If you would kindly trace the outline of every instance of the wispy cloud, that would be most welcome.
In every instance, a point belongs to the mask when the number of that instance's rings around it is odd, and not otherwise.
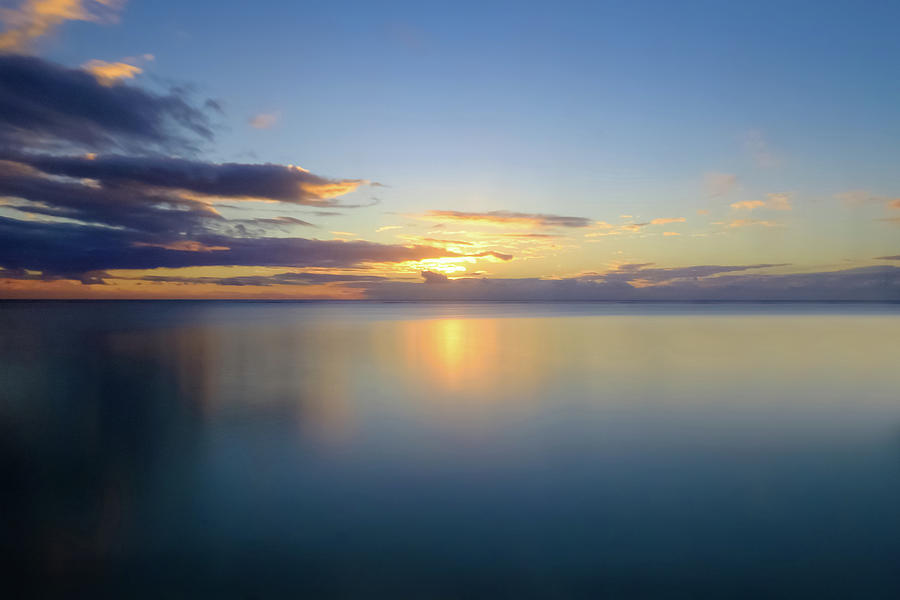
[[[589,218],[549,214],[516,212],[503,210],[483,212],[468,212],[449,210],[431,210],[418,217],[441,222],[450,221],[465,221],[479,224],[503,226],[521,226],[542,228],[553,227],[580,228],[590,226],[592,222]]]
[[[0,51],[19,51],[28,50],[36,39],[48,34],[67,21],[86,21],[98,23],[110,23],[118,20],[118,12],[124,4],[124,0],[25,0],[16,8],[0,8],[0,21],[5,25],[5,29],[0,35]]]
[[[744,137],[744,147],[753,159],[756,165],[763,168],[769,168],[779,166],[781,161],[773,152],[770,146],[762,132],[758,130],[751,130],[746,133]]]
[[[592,228],[598,230],[585,234],[585,238],[594,238],[618,235],[625,233],[634,233],[639,232],[648,226],[663,225],[687,222],[685,217],[674,217],[672,218],[656,218],[648,221],[627,223],[616,225],[603,221],[598,221],[594,223]]]
[[[876,194],[866,190],[858,189],[844,192],[835,195],[835,198],[842,201],[847,207],[860,207],[868,205],[884,205],[889,208],[900,208],[900,198]]]
[[[750,219],[736,219],[726,224],[730,228],[737,228],[757,226],[766,227],[778,227],[782,224],[773,221]]]
[[[759,200],[754,200],[734,202],[730,205],[732,209],[751,211],[757,209],[763,209],[785,211],[792,210],[791,198],[790,194],[782,193],[769,193],[765,201]]]
[[[704,185],[708,196],[712,197],[716,197],[728,195],[736,186],[738,181],[737,176],[733,174],[712,172],[704,175]]]
[[[253,128],[260,129],[268,129],[277,124],[281,116],[280,112],[273,112],[269,113],[260,113],[251,117],[248,122]]]

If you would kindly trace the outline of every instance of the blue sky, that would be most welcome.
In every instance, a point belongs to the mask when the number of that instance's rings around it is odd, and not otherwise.
[[[598,2],[528,3],[314,2],[260,1],[251,3],[128,1],[114,23],[68,21],[34,44],[38,55],[70,67],[151,54],[136,82],[151,88],[190,84],[195,96],[216,98],[225,110],[216,120],[216,138],[204,150],[206,160],[295,164],[322,176],[377,181],[386,187],[361,187],[344,198],[350,204],[380,199],[377,208],[352,211],[322,226],[383,243],[397,242],[397,230],[375,231],[380,227],[413,227],[410,217],[429,210],[492,211],[574,215],[616,225],[666,218],[685,218],[679,241],[624,235],[544,257],[544,262],[512,261],[490,270],[501,275],[556,276],[628,261],[687,265],[720,260],[790,263],[797,270],[871,264],[876,256],[898,253],[900,232],[890,202],[900,195],[900,38],[895,34],[900,7],[896,2]],[[788,195],[790,211],[734,210],[734,202],[764,201],[771,193]],[[249,121],[266,114],[270,127],[257,129]],[[763,227],[726,226],[751,220]]]

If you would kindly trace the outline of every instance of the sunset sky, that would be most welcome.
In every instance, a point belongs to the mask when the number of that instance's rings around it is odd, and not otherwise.
[[[893,2],[565,2],[528,6],[512,2],[302,2],[263,0],[251,3],[90,0],[0,0],[0,298],[234,298],[688,300],[900,300],[900,4]]]

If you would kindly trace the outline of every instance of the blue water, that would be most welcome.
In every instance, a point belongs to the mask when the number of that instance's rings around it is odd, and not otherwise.
[[[900,598],[900,305],[437,304],[209,302],[0,302],[0,521],[5,562],[30,597],[429,598]]]

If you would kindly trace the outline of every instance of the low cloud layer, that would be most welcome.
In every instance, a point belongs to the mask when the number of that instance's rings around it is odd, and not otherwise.
[[[82,274],[115,269],[150,269],[159,267],[174,268],[197,266],[219,266],[348,267],[370,262],[381,263],[411,261],[459,255],[436,247],[388,245],[370,242],[267,237],[248,238],[202,233],[181,241],[194,243],[200,246],[179,245],[177,237],[166,232],[159,234],[64,223],[25,222],[0,217],[0,266],[9,269],[38,270],[48,274],[82,279]]]
[[[798,274],[726,274],[738,271],[748,271],[773,265],[755,265],[731,267],[699,265],[685,268],[669,269],[640,266],[621,268],[610,273],[561,279],[519,278],[515,279],[465,278],[452,280],[434,273],[423,273],[424,283],[385,282],[367,287],[367,298],[383,300],[532,301],[821,301],[900,302],[900,266],[865,267],[840,271]],[[654,281],[656,285],[635,285],[642,280]]]

